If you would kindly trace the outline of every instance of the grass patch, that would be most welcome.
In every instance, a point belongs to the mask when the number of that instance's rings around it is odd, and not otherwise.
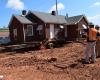
[[[0,32],[8,32],[10,30],[8,29],[0,29]]]

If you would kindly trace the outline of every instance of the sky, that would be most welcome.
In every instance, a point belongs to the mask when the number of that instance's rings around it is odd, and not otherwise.
[[[0,0],[0,27],[4,27],[5,26],[7,27],[10,21],[12,15],[15,14],[21,15],[21,11],[23,10],[27,10],[28,12],[28,10],[37,11],[50,13],[53,10],[55,10],[55,5],[56,1],[55,3],[56,0]],[[58,11],[59,15],[64,15],[68,14],[68,16],[74,16],[84,14],[90,22],[92,22],[96,25],[100,25],[100,0],[58,0]]]

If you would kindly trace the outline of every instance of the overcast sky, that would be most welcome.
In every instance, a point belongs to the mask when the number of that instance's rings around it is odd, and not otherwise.
[[[0,0],[0,26],[8,26],[9,21],[10,21],[12,14],[18,14],[20,15],[22,10],[24,9],[29,10],[35,11],[48,12],[52,12],[50,11],[55,10],[55,0]],[[88,20],[94,22],[94,24],[99,24],[100,26],[100,0],[58,0],[58,6],[59,14],[62,15],[66,15],[67,12],[69,16],[72,16],[79,15],[83,14],[87,16]]]

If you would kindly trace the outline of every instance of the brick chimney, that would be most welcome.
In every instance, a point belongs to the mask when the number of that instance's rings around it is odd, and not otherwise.
[[[52,15],[56,16],[56,11],[52,11],[51,14]]]
[[[22,10],[22,16],[25,16],[27,11],[26,10]]]

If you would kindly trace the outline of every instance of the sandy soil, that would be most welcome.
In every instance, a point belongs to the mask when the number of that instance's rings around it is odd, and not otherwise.
[[[21,53],[11,52],[0,53],[0,80],[100,80],[100,59],[98,58],[95,64],[82,64],[81,60],[83,56],[83,53],[84,45],[83,45],[79,43],[69,43],[71,44],[66,44],[64,47],[60,48],[51,49],[35,51],[30,51]]]
[[[9,35],[9,31],[4,31],[6,32],[0,32],[0,37],[8,37]]]

